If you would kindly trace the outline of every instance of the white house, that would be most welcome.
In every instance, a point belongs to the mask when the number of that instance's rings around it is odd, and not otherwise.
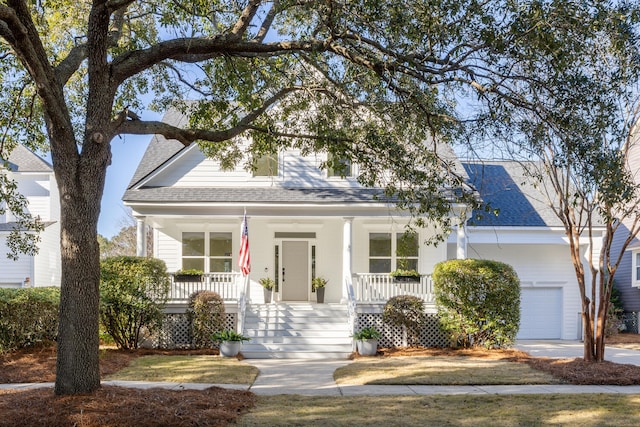
[[[16,226],[15,219],[12,213],[7,210],[4,214],[0,214],[0,287],[53,286],[60,286],[60,247],[59,243],[60,233],[60,209],[57,186],[51,165],[23,146],[19,144],[11,153],[7,160],[9,177],[17,182],[19,193],[25,196],[28,201],[27,210],[35,217],[39,217],[46,227],[40,234],[39,252],[36,256],[26,255],[20,255],[17,262],[6,257],[7,251],[6,239],[9,234]]]
[[[515,266],[522,282],[522,321],[520,338],[576,339],[579,334],[579,302],[578,289],[562,228],[514,175],[518,173],[514,163],[459,163],[483,197],[502,212],[498,217],[472,218],[452,233],[448,242],[435,247],[423,244],[435,230],[423,229],[408,240],[408,248],[402,257],[396,253],[408,216],[390,203],[373,198],[378,190],[363,188],[356,183],[357,165],[350,165],[350,176],[342,178],[320,168],[323,154],[304,156],[292,149],[261,160],[255,174],[240,168],[223,172],[216,161],[206,158],[195,144],[185,148],[179,143],[156,135],[151,142],[122,200],[131,207],[139,225],[139,250],[142,255],[145,225],[154,228],[154,256],[165,261],[169,271],[194,268],[204,271],[204,283],[174,283],[172,300],[183,303],[194,289],[213,288],[230,301],[239,301],[236,322],[252,339],[242,353],[255,357],[307,356],[323,351],[346,355],[351,349],[350,334],[354,328],[374,324],[382,328],[380,314],[384,303],[393,295],[412,294],[425,299],[429,312],[435,313],[430,275],[435,263],[452,258],[474,257],[501,260]],[[248,219],[251,259],[250,285],[245,289],[237,262],[240,240],[240,226],[245,210]],[[397,282],[388,274],[402,264],[418,270],[422,276],[418,283]],[[273,302],[265,301],[258,280],[268,276],[277,282]],[[317,304],[311,280],[319,276],[326,278],[325,304]],[[425,331],[424,342],[436,345],[446,345],[435,323]],[[394,331],[387,330],[387,344],[395,342]],[[465,212],[465,206],[455,206],[452,215]],[[338,326],[323,324],[323,319],[333,320]]]

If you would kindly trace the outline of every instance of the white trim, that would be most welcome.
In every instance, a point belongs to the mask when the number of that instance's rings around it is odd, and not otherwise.
[[[168,159],[161,165],[141,179],[138,182],[132,189],[139,189],[147,183],[156,177],[166,169],[172,165],[184,156],[191,151],[195,149],[199,149],[198,145],[194,143],[182,149],[176,153]]]
[[[631,282],[631,286],[635,288],[640,288],[640,279],[638,276],[638,267],[640,267],[638,264],[637,259],[640,254],[640,248],[636,248],[631,251],[632,255],[632,259]]]

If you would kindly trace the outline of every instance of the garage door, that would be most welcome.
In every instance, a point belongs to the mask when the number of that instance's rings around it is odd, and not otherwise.
[[[561,339],[562,313],[562,288],[555,288],[522,288],[521,293],[521,323],[519,332],[517,336],[518,339]]]

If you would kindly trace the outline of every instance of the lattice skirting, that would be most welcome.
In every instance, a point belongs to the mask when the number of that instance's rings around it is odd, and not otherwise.
[[[640,333],[639,328],[639,312],[625,312],[623,316],[623,320],[625,327],[625,332],[634,333]]]
[[[407,345],[402,328],[384,323],[382,319],[382,313],[358,313],[355,325],[356,331],[366,327],[374,327],[381,332],[382,336],[379,342],[380,347],[401,347]],[[438,315],[431,313],[426,313],[426,323],[421,332],[420,337],[420,345],[427,347],[448,347],[450,344],[449,340],[444,333],[440,330]]]
[[[147,335],[142,344],[143,346],[153,348],[173,349],[186,348],[192,348],[191,327],[186,313],[165,313],[163,320],[162,328],[157,332],[152,335]],[[236,330],[236,313],[226,313],[225,329]]]

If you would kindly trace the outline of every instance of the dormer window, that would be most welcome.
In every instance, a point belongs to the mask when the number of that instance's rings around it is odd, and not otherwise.
[[[328,161],[329,165],[328,169],[328,177],[338,177],[343,178],[352,176],[352,167],[351,160],[347,158],[339,158],[329,153],[328,157]]]
[[[253,176],[258,177],[267,176],[265,177],[274,176],[278,176],[278,157],[277,153],[272,153],[263,155],[254,160],[254,169]]]

